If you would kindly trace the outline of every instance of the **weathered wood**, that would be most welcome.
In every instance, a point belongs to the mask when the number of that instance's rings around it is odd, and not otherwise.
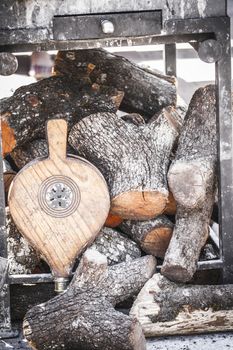
[[[34,249],[32,247],[29,243],[20,233],[13,221],[8,208],[6,208],[6,220],[7,242],[7,246],[9,266],[9,274],[28,274],[32,273],[38,263],[39,263],[40,257],[39,253]]]
[[[153,255],[157,257],[163,258],[169,244],[172,234],[174,224],[165,216],[158,216],[157,218],[146,221],[132,221],[128,220],[123,222],[120,226],[121,230],[139,244],[142,250],[147,253]]]
[[[128,262],[137,258],[141,257],[141,252],[137,244],[119,232],[110,228],[105,227],[101,229],[101,230],[98,236],[90,248],[96,249],[100,253],[107,257],[108,265],[112,265],[120,263],[125,261]]]
[[[84,159],[66,156],[67,133],[67,124],[64,119],[48,121],[47,127],[49,150],[49,158],[35,161],[26,167],[15,178],[12,184],[9,195],[9,205],[12,217],[18,228],[34,247],[38,249],[51,268],[55,277],[67,277],[70,273],[76,256],[81,253],[87,244],[91,244],[99,232],[107,217],[110,204],[108,190],[105,180],[98,170]]]
[[[74,126],[69,135],[69,143],[76,151],[97,166],[104,176],[108,184],[111,198],[111,213],[127,219],[140,219],[145,220],[156,216],[163,212],[166,206],[168,198],[168,191],[166,177],[169,161],[169,157],[174,144],[179,134],[180,118],[175,109],[170,107],[161,111],[160,115],[152,122],[148,124],[141,124],[137,126],[133,123],[126,122],[119,117],[112,113],[97,113],[85,118]]]
[[[153,257],[149,256],[137,259],[129,263],[123,263],[107,268],[107,258],[94,250],[90,249],[85,252],[80,264],[70,285],[67,291],[43,304],[36,306],[27,312],[23,324],[23,328],[24,334],[29,344],[39,350],[55,349],[58,350],[96,349],[115,350],[146,350],[145,340],[140,325],[135,319],[116,311],[114,307],[117,303],[124,300],[138,292],[154,272],[156,263]]]
[[[83,81],[72,81],[64,77],[50,77],[29,85],[20,87],[11,97],[2,100],[0,106],[1,125],[2,129],[3,153],[9,153],[16,147],[40,137],[45,137],[45,122],[49,119],[53,119],[59,116],[67,120],[69,128],[84,117],[92,113],[101,112],[116,112],[123,97],[122,93],[113,88],[100,87],[96,84],[92,86],[83,83]]]
[[[210,332],[227,331],[233,329],[233,285],[187,285],[174,283],[159,274],[155,274],[144,286],[136,299],[130,312],[130,315],[136,317],[141,324],[146,337],[165,335],[205,333]]]
[[[185,282],[190,280],[196,270],[197,264],[201,249],[205,243],[208,236],[208,227],[211,216],[213,205],[215,200],[217,151],[216,126],[215,86],[209,85],[196,91],[190,103],[186,118],[179,140],[179,144],[175,158],[169,170],[168,175],[169,186],[177,202],[176,224],[173,233],[164,261],[161,271],[165,276],[173,280]]]
[[[75,80],[80,80],[80,69],[87,74],[90,78],[92,82],[112,86],[125,93],[121,106],[121,110],[128,112],[134,112],[142,114],[147,119],[151,117],[157,112],[163,108],[170,105],[176,105],[176,94],[175,79],[171,77],[165,76],[142,68],[122,57],[111,54],[101,49],[96,49],[92,50],[59,51],[56,58],[54,70],[56,75],[62,75]],[[90,67],[93,68],[90,72]]]

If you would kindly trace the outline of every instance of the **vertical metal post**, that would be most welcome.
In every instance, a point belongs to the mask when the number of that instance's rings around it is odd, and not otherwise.
[[[10,309],[10,293],[8,279],[8,271],[7,250],[7,238],[5,222],[5,197],[4,188],[3,173],[2,140],[2,136],[0,132],[0,338],[6,338],[15,336],[15,332],[12,332],[11,324]]]
[[[220,219],[221,247],[223,263],[223,271],[222,275],[223,279],[223,283],[233,283],[233,143],[232,139],[233,135],[233,130],[231,104],[231,54],[230,31],[230,19],[226,17],[224,27],[216,31],[217,40],[221,43],[223,50],[223,54],[220,60],[216,64],[216,82],[217,92],[216,96],[217,104],[217,121],[219,140],[218,144],[219,160],[218,168],[219,176],[219,203]]]
[[[176,44],[174,43],[170,44],[165,44],[164,47],[164,51],[165,69],[165,73],[168,75],[175,76],[176,78]]]

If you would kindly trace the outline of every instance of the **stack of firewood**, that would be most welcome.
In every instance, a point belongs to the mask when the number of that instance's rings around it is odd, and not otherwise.
[[[45,304],[36,306],[27,313],[24,322],[24,333],[29,342],[37,349],[145,349],[145,340],[139,323],[134,317],[138,307],[137,300],[130,317],[115,310],[115,305],[137,294],[155,271],[156,263],[154,257],[162,259],[163,288],[174,290],[174,284],[166,279],[178,282],[187,282],[193,278],[201,251],[209,235],[209,226],[216,194],[216,164],[217,160],[215,86],[209,85],[196,91],[187,110],[177,104],[175,79],[139,67],[125,59],[100,50],[60,51],[55,60],[54,76],[16,90],[13,96],[2,101],[0,107],[4,153],[18,170],[36,158],[49,155],[45,135],[45,123],[48,119],[63,118],[67,120],[69,128],[69,154],[82,156],[96,166],[105,178],[109,189],[111,204],[109,215],[104,227],[93,244],[83,255],[68,290]],[[25,252],[27,264],[18,261],[18,273],[31,272],[38,262],[38,254],[30,247]],[[18,240],[12,238],[12,231],[18,233],[9,215],[8,220],[9,252],[17,251]],[[156,314],[156,310],[150,310],[151,317]],[[167,319],[171,320],[174,315],[169,314]]]

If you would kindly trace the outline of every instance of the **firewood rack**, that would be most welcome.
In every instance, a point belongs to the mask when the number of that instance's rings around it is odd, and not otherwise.
[[[18,52],[48,50],[67,50],[88,48],[164,44],[165,50],[165,68],[167,74],[176,75],[176,43],[190,43],[198,53],[200,58],[206,62],[215,62],[216,84],[218,143],[219,206],[220,242],[220,258],[216,260],[204,261],[199,263],[199,269],[220,269],[222,273],[222,283],[233,283],[233,257],[232,253],[233,245],[232,220],[233,210],[233,160],[231,102],[231,61],[230,22],[225,1],[205,0],[201,1],[191,0],[176,1],[172,0],[162,1],[131,0],[114,2],[100,0],[92,3],[84,0],[77,2],[73,0],[60,1],[54,0],[45,4],[40,1],[32,0],[27,6],[27,2],[3,0],[0,5],[0,52],[6,52],[11,53]],[[2,156],[0,156],[0,292],[0,338],[13,337],[10,313],[10,284],[39,283],[46,283],[53,281],[52,274],[18,275],[8,275],[6,267],[7,263],[7,240],[5,226],[5,206]]]

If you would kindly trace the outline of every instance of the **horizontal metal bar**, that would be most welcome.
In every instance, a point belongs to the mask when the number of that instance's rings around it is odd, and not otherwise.
[[[198,263],[198,270],[205,270],[218,269],[222,269],[223,265],[223,261],[220,259],[214,259],[216,260],[212,260],[200,261]],[[163,265],[159,265],[156,267],[157,271],[160,271],[162,266]]]
[[[12,284],[29,284],[46,283],[50,283],[54,281],[54,278],[52,274],[48,273],[49,274],[30,274],[14,275],[10,275],[9,278],[9,283]]]
[[[221,269],[223,266],[223,261],[220,259],[215,259],[217,260],[202,261],[198,262],[198,270],[202,270],[215,269]]]

